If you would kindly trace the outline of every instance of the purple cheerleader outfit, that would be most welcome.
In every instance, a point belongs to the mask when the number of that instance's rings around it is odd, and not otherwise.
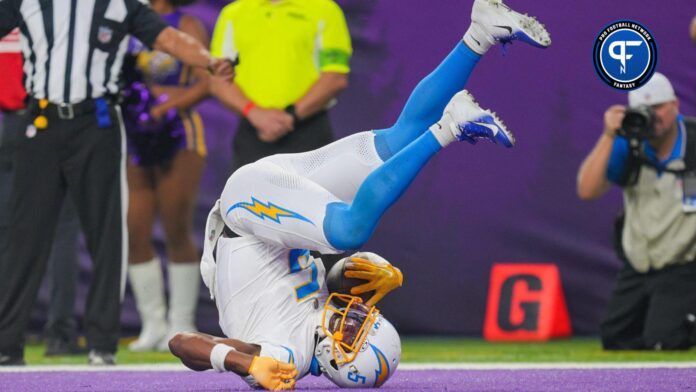
[[[178,86],[188,86],[192,78],[190,67],[185,66],[176,59],[165,53],[148,49],[133,37],[129,43],[128,51],[131,56],[130,61],[124,65],[124,74],[127,85],[124,91],[124,101],[122,105],[127,133],[129,156],[132,162],[139,166],[151,166],[165,164],[172,160],[176,153],[181,150],[192,150],[202,156],[206,156],[203,124],[199,115],[195,110],[170,110],[160,121],[155,121],[150,118],[149,112],[152,107],[167,100],[166,96],[155,98],[147,88],[147,85]],[[160,16],[170,25],[178,28],[182,15],[180,11]]]

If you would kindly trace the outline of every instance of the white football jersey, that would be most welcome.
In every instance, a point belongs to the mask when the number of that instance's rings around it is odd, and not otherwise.
[[[253,235],[234,238],[221,237],[217,243],[215,285],[214,294],[222,330],[227,337],[262,346],[260,355],[272,357],[280,361],[294,363],[298,371],[298,379],[309,372],[315,344],[315,334],[328,293],[325,283],[325,269],[321,259],[315,259],[305,249],[289,249],[263,241]]]

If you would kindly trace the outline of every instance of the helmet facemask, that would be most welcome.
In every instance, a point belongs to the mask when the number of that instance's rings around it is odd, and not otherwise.
[[[360,297],[336,293],[332,293],[325,303],[322,320],[322,328],[325,335],[331,338],[331,350],[333,358],[337,366],[353,362],[364,343],[379,314],[379,310],[373,306],[369,308],[363,304]]]

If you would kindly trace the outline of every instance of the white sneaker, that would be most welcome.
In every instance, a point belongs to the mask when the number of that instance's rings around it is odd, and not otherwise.
[[[474,51],[483,55],[489,47],[499,42],[508,43],[514,40],[518,40],[540,48],[547,48],[551,43],[550,35],[544,26],[533,17],[519,13],[511,9],[500,0],[475,0],[471,16],[472,23],[463,38],[466,45]]]
[[[88,364],[92,366],[111,366],[116,365],[115,354],[110,352],[95,350],[94,349],[89,351],[88,358]]]
[[[466,141],[474,145],[479,139],[487,139],[497,144],[501,144],[509,148],[515,144],[515,138],[495,113],[482,109],[467,91],[463,90],[455,95],[447,105],[440,120],[430,128],[430,129],[443,147],[453,140]]]

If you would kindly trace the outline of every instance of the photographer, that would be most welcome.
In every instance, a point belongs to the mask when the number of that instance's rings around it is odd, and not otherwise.
[[[696,303],[696,188],[696,120],[679,115],[679,103],[667,78],[663,74],[656,73],[646,85],[628,93],[629,108],[619,105],[611,106],[604,115],[604,131],[596,145],[580,167],[577,182],[578,196],[585,201],[603,196],[612,182],[623,188],[625,216],[617,231],[620,236],[617,248],[620,257],[626,262],[619,274],[601,329],[603,347],[609,350],[632,349],[687,349],[693,344],[691,339]]]

